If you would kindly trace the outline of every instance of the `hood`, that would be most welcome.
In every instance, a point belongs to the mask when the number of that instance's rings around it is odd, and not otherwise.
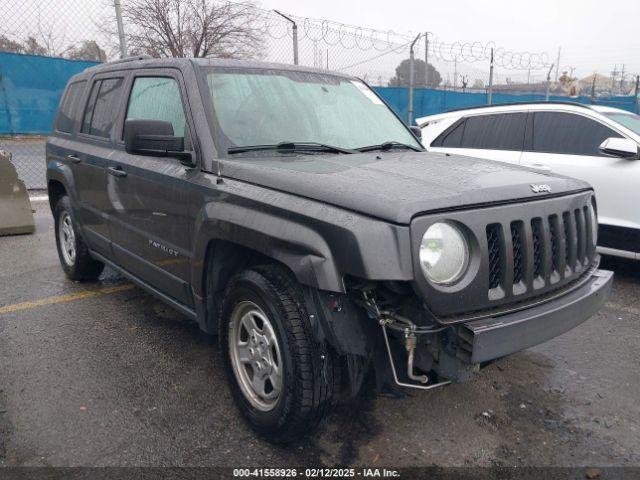
[[[240,157],[222,161],[223,176],[290,193],[400,224],[408,224],[414,216],[432,211],[524,199],[533,199],[587,189],[590,185],[579,180],[494,161],[441,153],[395,151],[340,155],[304,155],[269,157],[264,156]],[[531,185],[544,184],[550,186],[550,192],[535,193]]]

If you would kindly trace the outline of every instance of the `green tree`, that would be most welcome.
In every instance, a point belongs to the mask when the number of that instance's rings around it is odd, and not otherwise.
[[[425,62],[420,59],[414,59],[414,87],[421,88],[421,87],[436,88],[442,81],[442,77],[432,64],[428,64],[428,85],[425,85]],[[396,87],[409,87],[410,59],[404,59],[395,69],[396,74],[389,82],[389,86]]]

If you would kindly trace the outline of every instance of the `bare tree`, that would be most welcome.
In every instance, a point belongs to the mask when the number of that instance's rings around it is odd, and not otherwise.
[[[47,56],[49,52],[45,46],[41,45],[36,37],[32,36],[28,36],[24,42],[23,49],[23,53],[33,55]]]
[[[131,54],[148,54],[155,57],[206,57],[213,56],[227,58],[249,58],[258,56],[262,49],[260,30],[257,26],[257,13],[256,6],[253,2],[234,3],[211,0],[129,0],[122,5],[126,28],[127,44]]]
[[[0,35],[0,51],[6,52],[17,53],[23,53],[25,47],[19,42],[11,39],[5,35]]]
[[[25,40],[25,53],[54,57],[63,55],[65,49],[61,46],[65,43],[65,38],[64,29],[56,28],[55,21],[43,21],[41,13],[39,11],[38,14],[35,31]]]
[[[102,48],[98,44],[95,40],[86,40],[78,44],[70,46],[67,50],[65,56],[70,59],[77,60],[85,60],[102,62],[106,62],[106,54]]]

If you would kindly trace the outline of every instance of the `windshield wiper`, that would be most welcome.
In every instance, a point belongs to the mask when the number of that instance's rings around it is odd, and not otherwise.
[[[377,150],[387,151],[396,148],[405,149],[409,149],[415,151],[424,151],[421,148],[411,145],[395,141],[388,141],[378,145],[373,145],[361,147],[354,149],[360,152],[365,152]]]
[[[228,148],[227,153],[230,154],[235,154],[256,151],[261,151],[274,150],[290,152],[302,151],[315,152],[321,152],[342,153],[347,154],[358,153],[354,150],[320,143],[312,142],[292,142],[286,141],[275,144],[257,145],[234,147]]]

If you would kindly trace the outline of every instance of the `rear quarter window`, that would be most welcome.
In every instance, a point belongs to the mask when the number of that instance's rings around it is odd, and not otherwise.
[[[470,117],[466,120],[463,135],[461,148],[522,151],[524,143],[524,136],[526,120],[526,113],[506,113],[502,114],[488,115]]]
[[[439,147],[498,150],[505,150],[522,151],[524,144],[525,127],[527,114],[519,112],[517,113],[510,113],[470,116],[458,121],[432,142],[431,146]]]
[[[86,81],[79,81],[70,84],[63,95],[55,125],[55,130],[65,133],[72,133],[75,121],[79,118],[80,102],[86,85]]]

